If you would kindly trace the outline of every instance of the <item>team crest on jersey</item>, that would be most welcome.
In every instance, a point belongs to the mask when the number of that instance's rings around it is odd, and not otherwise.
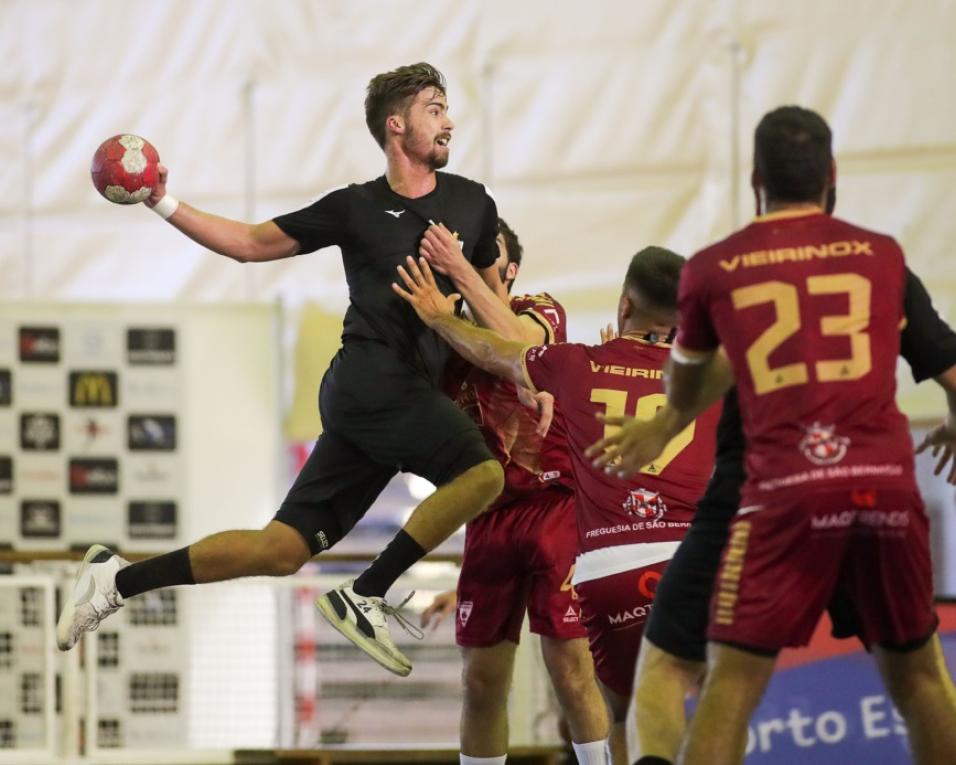
[[[812,425],[804,427],[806,432],[798,446],[806,458],[817,465],[832,465],[841,461],[846,455],[851,440],[847,437],[835,435],[835,425],[824,426],[815,421]]]
[[[642,520],[649,521],[659,520],[667,510],[665,503],[659,492],[655,492],[642,488],[630,490],[628,496],[623,505],[625,512]]]
[[[473,609],[473,601],[464,601],[458,604],[458,619],[462,626],[462,627],[466,626]]]

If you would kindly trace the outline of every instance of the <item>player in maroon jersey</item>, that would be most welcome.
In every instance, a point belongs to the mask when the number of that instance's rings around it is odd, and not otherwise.
[[[686,429],[657,461],[649,465],[631,482],[620,481],[593,467],[583,451],[601,435],[603,427],[595,415],[633,413],[649,417],[664,402],[662,368],[671,348],[667,341],[677,320],[676,304],[677,284],[683,258],[662,248],[648,247],[631,260],[618,309],[619,338],[595,347],[569,343],[527,348],[457,319],[452,312],[455,296],[445,297],[436,289],[426,262],[409,261],[408,270],[399,271],[408,291],[395,287],[413,306],[425,323],[437,331],[463,357],[493,374],[552,394],[567,431],[576,489],[579,548],[573,583],[577,590],[597,672],[615,724],[611,740],[614,763],[626,762],[624,727],[642,629],[650,608],[656,583],[689,524],[695,502],[703,490],[712,467],[717,410],[711,410]]]
[[[575,591],[570,583],[577,546],[573,487],[567,447],[560,426],[554,423],[544,436],[531,410],[519,401],[515,383],[493,376],[460,358],[449,361],[443,388],[478,423],[490,450],[504,467],[505,489],[489,510],[467,524],[464,554],[457,592],[456,642],[462,647],[464,692],[460,733],[462,765],[504,765],[508,747],[507,703],[524,615],[528,612],[531,631],[540,636],[543,659],[569,728],[577,760],[585,765],[603,765],[609,724],[596,681]],[[501,316],[498,323],[520,323],[520,343],[535,345],[566,341],[566,317],[563,307],[548,294],[510,297],[511,317]],[[521,263],[522,247],[512,228],[498,219],[498,269],[504,293],[510,294]],[[447,248],[429,247],[430,256],[458,283],[465,283],[472,266],[464,258],[456,241]],[[456,597],[441,596],[423,616],[423,627],[440,615]],[[485,290],[487,314],[509,310],[476,279],[476,290]],[[467,297],[480,300],[472,291]]]
[[[806,644],[821,613],[834,595],[848,597],[860,617],[861,637],[871,649],[894,702],[906,722],[917,763],[956,763],[956,695],[943,665],[936,629],[926,515],[913,476],[913,450],[907,422],[893,401],[905,279],[903,253],[894,240],[824,214],[824,204],[835,177],[830,129],[818,114],[796,107],[783,107],[767,114],[756,128],[753,181],[760,217],[737,233],[695,255],[683,270],[680,293],[681,329],[672,356],[667,398],[676,411],[690,411],[703,376],[700,367],[722,343],[734,369],[746,441],[746,479],[712,598],[707,678],[679,762],[714,765],[739,762],[744,755],[747,721],[762,696],[780,648]]]

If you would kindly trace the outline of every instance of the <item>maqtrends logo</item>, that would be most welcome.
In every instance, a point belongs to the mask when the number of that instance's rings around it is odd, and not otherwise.
[[[644,623],[649,616],[652,608],[651,604],[641,606],[641,605],[612,614],[608,614],[608,623],[613,626],[620,628],[627,628]]]

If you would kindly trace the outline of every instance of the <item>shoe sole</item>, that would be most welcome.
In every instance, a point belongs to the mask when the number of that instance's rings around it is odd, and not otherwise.
[[[314,602],[321,614],[332,627],[385,669],[399,676],[404,677],[408,676],[413,668],[409,665],[397,664],[392,656],[383,651],[376,642],[370,640],[356,629],[349,621],[340,619],[334,610],[327,596],[323,595]]]
[[[72,626],[76,608],[75,599],[76,588],[82,575],[91,561],[101,552],[108,549],[102,545],[96,544],[90,547],[85,554],[81,565],[76,575],[68,597],[65,602],[56,626],[56,637],[58,649],[62,651],[66,651],[73,647],[75,643],[68,645],[70,627]]]

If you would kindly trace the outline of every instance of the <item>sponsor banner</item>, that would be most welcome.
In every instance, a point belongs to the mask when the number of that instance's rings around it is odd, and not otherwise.
[[[20,535],[24,538],[55,538],[60,536],[62,532],[62,517],[60,504],[57,500],[30,499],[21,501],[20,510]]]
[[[102,370],[79,370],[70,372],[68,377],[69,403],[71,407],[114,408],[118,406],[119,400],[118,373],[114,371]]]
[[[13,402],[12,374],[10,369],[0,369],[0,406],[7,407],[11,406]]]
[[[20,415],[20,446],[23,451],[56,451],[60,449],[61,439],[60,416],[52,412],[25,412]]]
[[[152,414],[148,415],[129,415],[127,424],[128,447],[130,451],[173,451],[176,447],[176,418],[172,415],[163,415]]]
[[[0,456],[0,494],[12,494],[14,484],[13,477],[13,460],[11,456]]]
[[[24,363],[53,364],[60,363],[60,328],[49,326],[23,326],[18,329],[19,347],[19,360]]]
[[[74,494],[116,494],[119,490],[119,475],[118,460],[114,458],[72,458],[69,462],[69,493]]]
[[[913,762],[906,736],[906,727],[885,691],[871,655],[867,654],[856,640],[836,640],[830,637],[830,621],[824,617],[807,648],[782,651],[774,676],[760,705],[752,716],[748,730],[746,765],[845,765],[849,763],[879,763],[883,765],[908,765]],[[938,608],[941,623],[939,631],[946,661],[951,673],[956,667],[956,603],[939,603]]]
[[[173,365],[176,360],[176,339],[175,330],[171,328],[128,328],[127,333],[127,362],[131,365]]]
[[[128,506],[128,536],[132,539],[170,539],[175,537],[177,532],[177,504],[172,501],[131,501]]]

